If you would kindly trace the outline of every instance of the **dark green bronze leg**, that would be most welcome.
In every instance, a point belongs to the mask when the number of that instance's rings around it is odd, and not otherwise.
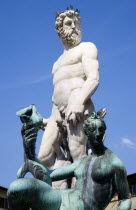
[[[12,210],[27,210],[30,208],[33,210],[58,210],[60,209],[61,201],[61,196],[59,192],[60,191],[55,190],[47,184],[44,182],[40,180],[27,178],[28,179],[22,178],[24,179],[19,179],[13,182],[10,186],[8,192],[8,197],[10,208]]]

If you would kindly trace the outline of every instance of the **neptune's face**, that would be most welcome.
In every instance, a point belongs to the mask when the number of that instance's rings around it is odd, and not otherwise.
[[[78,45],[81,41],[81,31],[80,22],[76,16],[74,15],[70,17],[66,16],[64,19],[63,24],[63,29],[62,34],[63,36],[62,41],[67,42],[72,46],[74,46]]]
[[[102,143],[103,139],[103,137],[105,133],[106,128],[104,122],[99,119],[94,119],[93,121],[92,119],[89,125],[87,131],[88,129],[87,133],[88,139],[90,142],[90,144],[98,146],[96,145],[98,145]]]

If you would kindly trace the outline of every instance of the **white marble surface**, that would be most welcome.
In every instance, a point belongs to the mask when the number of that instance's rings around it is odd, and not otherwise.
[[[54,168],[54,164],[56,164],[56,159],[58,156],[62,160],[57,163],[57,167],[62,165],[69,164],[65,157],[60,155],[61,153],[60,146],[68,143],[69,152],[67,149],[67,155],[71,154],[73,161],[77,160],[77,159],[86,155],[86,137],[83,131],[83,122],[87,117],[91,115],[92,111],[94,110],[94,106],[90,98],[96,90],[99,84],[99,73],[98,54],[96,46],[90,42],[81,42],[81,34],[80,19],[77,13],[71,10],[63,13],[56,19],[56,29],[61,39],[64,46],[64,51],[63,53],[54,64],[52,69],[54,90],[52,100],[53,104],[52,113],[47,123],[44,133],[39,153],[39,157],[40,161],[50,168]]]

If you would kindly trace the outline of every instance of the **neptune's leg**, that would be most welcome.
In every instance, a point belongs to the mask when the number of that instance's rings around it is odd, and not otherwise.
[[[8,192],[8,197],[10,208],[12,210],[27,210],[30,208],[33,210],[49,210],[58,210],[60,209],[61,201],[61,196],[58,190],[55,190],[50,186],[44,182],[36,179],[28,179],[22,178],[24,179],[19,179],[13,182],[10,186]]]

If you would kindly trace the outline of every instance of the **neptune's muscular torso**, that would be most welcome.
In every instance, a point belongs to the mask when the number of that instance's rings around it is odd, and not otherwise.
[[[86,78],[83,68],[82,61],[81,56],[82,58],[82,49],[84,46],[84,44],[80,44],[77,46],[73,48],[75,49],[70,49],[69,51],[60,56],[60,57],[55,64],[54,64],[52,73],[53,75],[53,82],[54,88],[53,99],[53,103],[55,103],[58,107],[62,104],[68,105],[68,101],[72,93],[75,89],[81,89],[83,85]]]

